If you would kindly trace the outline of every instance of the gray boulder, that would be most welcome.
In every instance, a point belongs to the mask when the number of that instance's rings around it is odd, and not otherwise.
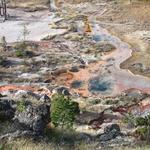
[[[15,93],[15,97],[18,99],[21,98],[25,98],[39,100],[40,98],[41,97],[37,94],[30,91],[19,90]]]
[[[0,120],[9,120],[13,118],[15,113],[15,108],[14,110],[13,105],[15,102],[11,100],[0,99]]]
[[[29,129],[37,133],[37,134],[41,134],[43,133],[45,128],[47,124],[50,120],[50,106],[45,104],[41,104],[37,106],[34,106],[30,104],[26,106],[25,110],[21,112],[17,111],[16,112],[15,118],[17,121],[28,129]]]
[[[69,89],[66,87],[58,87],[53,90],[53,94],[62,94],[68,96],[70,95]]]
[[[121,132],[119,125],[115,124],[112,124],[108,126],[106,128],[105,126],[104,133],[108,133],[114,130],[115,131],[119,133]]]
[[[79,70],[77,66],[72,66],[70,70],[68,71],[75,72],[79,72]]]
[[[51,101],[50,97],[49,97],[45,94],[41,96],[40,101],[43,102],[49,103]]]
[[[99,140],[102,142],[111,140],[116,138],[116,137],[121,135],[121,133],[119,125],[115,124],[113,124],[108,126],[104,129],[104,133],[99,136]]]

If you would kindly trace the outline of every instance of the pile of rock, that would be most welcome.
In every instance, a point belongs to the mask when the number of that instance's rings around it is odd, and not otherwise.
[[[6,96],[0,95],[0,121],[2,121],[2,124],[0,124],[0,129],[2,125],[5,129],[5,131],[4,132],[0,132],[0,139],[4,138],[8,138],[20,136],[27,134],[30,135],[43,135],[46,127],[49,122],[51,121],[50,116],[51,99],[48,95],[44,94],[41,94],[30,91],[22,90],[16,90]],[[70,94],[69,89],[66,87],[57,87],[52,90],[52,94],[63,94],[67,96],[71,95]],[[5,121],[6,123],[6,128],[5,125]],[[9,128],[8,126],[9,123]]]
[[[108,126],[104,129],[104,133],[100,135],[99,136],[99,140],[102,142],[111,140],[117,137],[118,136],[122,135],[121,132],[119,125],[115,124],[113,124]]]
[[[6,121],[6,125],[8,122],[12,125],[9,126],[13,127],[9,130],[5,129],[7,132],[5,132],[5,136],[3,133],[0,133],[0,139],[8,136],[8,138],[11,138],[11,135],[16,137],[18,132],[18,136],[25,134],[42,135],[44,134],[44,130],[46,127],[46,126],[50,121],[50,99],[47,95],[43,95],[39,96],[34,93],[29,92],[25,92],[21,91],[23,92],[18,92],[17,95],[20,99],[15,100],[11,100],[6,97],[1,97],[0,100],[0,121],[3,121],[3,125]],[[27,99],[30,97],[30,98],[33,97],[38,101]],[[24,97],[24,98],[20,98],[22,97]]]

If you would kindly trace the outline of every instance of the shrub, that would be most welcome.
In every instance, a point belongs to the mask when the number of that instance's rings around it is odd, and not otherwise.
[[[143,126],[145,127],[141,127],[136,130],[136,135],[138,135],[142,141],[143,140],[149,141],[150,139],[150,126]]]
[[[137,117],[136,120],[136,126],[143,126],[148,125],[148,119],[146,118],[141,117]]]
[[[26,41],[27,37],[30,33],[30,32],[25,24],[23,27],[23,29],[21,33],[23,37],[22,41],[23,40],[24,43]]]
[[[26,52],[22,50],[17,50],[15,53],[16,57],[23,57],[27,54],[24,53]]]
[[[128,113],[124,119],[124,122],[129,124],[133,126],[131,127],[137,127],[135,134],[143,140],[150,141],[150,113],[148,116],[144,117],[137,117],[130,113],[129,115]]]
[[[26,102],[23,100],[19,101],[17,103],[17,111],[21,112],[25,111],[26,107]]]
[[[21,43],[17,43],[14,47],[14,49],[19,50],[21,51],[26,50],[27,46],[28,45],[24,42],[19,42]]]
[[[78,103],[74,102],[70,99],[71,98],[67,96],[67,97],[63,95],[55,95],[52,97],[51,112],[51,119],[52,123],[56,126],[54,127],[58,127],[58,126],[62,128],[71,128],[73,125],[74,119],[75,121],[75,117],[79,112],[79,108]]]
[[[126,114],[125,118],[123,120],[124,123],[126,123],[131,127],[135,127],[136,125],[136,118],[133,114],[129,113],[127,114]]]
[[[35,54],[31,51],[17,50],[15,53],[16,56],[19,57],[33,57],[34,55]]]
[[[93,99],[95,100],[91,100],[90,103],[91,104],[95,105],[101,103],[102,100],[100,99]]]

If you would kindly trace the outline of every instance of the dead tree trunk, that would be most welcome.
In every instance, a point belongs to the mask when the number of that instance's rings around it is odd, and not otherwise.
[[[0,16],[2,16],[2,11],[1,13],[2,8],[0,3]]]
[[[7,20],[7,9],[6,0],[1,0],[0,9],[0,15],[3,16],[4,20],[3,21]]]
[[[49,5],[50,11],[57,11],[58,9],[56,5],[56,4],[55,0],[49,0]]]
[[[0,16],[2,16],[2,1],[0,1]]]
[[[3,10],[4,18],[4,22],[7,18],[7,9],[6,2],[7,1],[3,0],[3,8],[4,6]]]

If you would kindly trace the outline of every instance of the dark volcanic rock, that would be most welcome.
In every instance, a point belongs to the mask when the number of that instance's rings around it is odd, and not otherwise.
[[[43,131],[45,127],[46,123],[41,116],[37,116],[34,118],[33,125],[33,131],[36,131],[34,132],[38,133],[41,132],[39,133],[43,132]]]
[[[39,134],[43,133],[44,129],[49,121],[50,121],[50,106],[45,104],[40,104],[42,105],[34,106],[30,105],[26,106],[26,109],[24,111],[20,112],[17,111],[15,117],[16,120],[18,120],[18,122],[25,126],[27,127],[25,128],[32,130],[38,134]]]
[[[77,66],[72,66],[70,70],[68,71],[74,72],[78,72],[79,70]]]
[[[18,99],[25,98],[30,99],[34,99],[39,100],[40,98],[40,96],[39,95],[34,93],[30,91],[19,90],[19,92],[18,90],[15,94],[15,97]]]
[[[50,97],[49,97],[45,94],[41,96],[40,101],[43,102],[50,102],[51,101]]]
[[[102,142],[114,139],[115,138],[120,135],[121,135],[121,133],[119,125],[115,124],[111,124],[113,125],[108,126],[104,129],[104,133],[99,136],[99,140]]]
[[[15,110],[12,105],[14,104],[14,101],[4,100],[0,99],[0,120],[8,120],[13,118],[15,113]]]
[[[113,130],[114,130],[119,133],[121,132],[120,129],[119,125],[115,124],[113,124],[108,126],[104,129],[104,133],[108,133],[112,131]]]
[[[62,94],[67,96],[70,95],[69,89],[65,87],[57,87],[59,88],[55,88],[53,91],[54,95],[55,93],[58,94]]]

